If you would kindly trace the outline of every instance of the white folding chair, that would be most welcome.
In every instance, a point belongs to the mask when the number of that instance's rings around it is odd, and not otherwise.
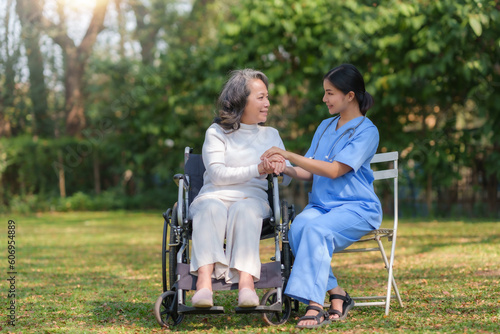
[[[387,291],[386,296],[373,296],[351,297],[356,301],[355,306],[385,306],[385,314],[388,315],[390,306],[391,298],[397,298],[400,306],[403,307],[403,305],[393,273],[393,268],[398,222],[398,152],[377,153],[371,161],[371,165],[379,163],[385,163],[391,165],[389,168],[374,170],[374,180],[393,179],[394,209],[394,220],[392,229],[386,228],[381,228],[373,231],[367,234],[361,239],[346,249],[337,253],[345,253],[364,252],[379,251],[381,255],[388,273]],[[383,238],[387,238],[388,242],[392,243],[391,247],[390,258],[388,259],[382,241]],[[374,247],[356,248],[360,243],[364,243],[370,241],[376,241],[378,247]],[[391,295],[392,289],[394,289],[395,295]],[[384,300],[382,301],[366,301],[367,300]],[[366,300],[363,303],[356,300]]]

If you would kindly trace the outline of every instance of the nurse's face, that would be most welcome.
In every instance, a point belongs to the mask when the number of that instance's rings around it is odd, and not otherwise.
[[[256,124],[265,122],[267,120],[268,110],[270,103],[268,97],[268,91],[263,81],[259,79],[255,79],[250,81],[248,85],[250,90],[250,94],[247,99],[247,103],[244,110],[243,114],[241,118],[241,123],[248,124]]]
[[[324,94],[323,101],[328,108],[330,114],[333,115],[339,113],[341,113],[346,110],[350,101],[349,100],[348,96],[341,91],[334,87],[329,80],[325,79],[323,85],[325,93]]]

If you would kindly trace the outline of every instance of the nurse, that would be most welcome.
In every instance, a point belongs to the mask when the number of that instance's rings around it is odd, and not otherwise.
[[[354,302],[346,291],[340,287],[331,269],[332,254],[344,249],[372,230],[379,228],[382,220],[381,204],[373,189],[373,173],[370,167],[370,162],[377,150],[379,142],[378,128],[366,116],[366,111],[373,106],[373,97],[366,91],[363,77],[356,67],[350,64],[343,64],[327,72],[323,79],[324,94],[323,101],[328,108],[330,114],[335,116],[324,120],[317,129],[305,157],[273,146],[260,157],[269,161],[290,161],[295,167],[283,167],[275,173],[282,172],[297,179],[313,181],[308,204],[292,223],[289,235],[290,245],[295,258],[292,272],[284,293],[308,305],[305,316],[299,319],[297,328],[316,328],[332,322],[345,319]],[[331,305],[327,313],[323,309],[326,291]]]

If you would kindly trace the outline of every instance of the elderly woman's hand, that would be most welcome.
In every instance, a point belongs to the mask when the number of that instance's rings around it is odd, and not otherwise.
[[[275,169],[274,166],[273,162],[272,164],[268,159],[263,159],[263,160],[258,166],[259,173],[260,175],[269,174],[273,173]]]
[[[279,155],[275,154],[275,155],[268,157],[270,158],[265,158],[264,161],[268,161],[271,166],[273,170],[274,174],[278,175],[284,172],[286,168],[286,163],[283,157]]]
[[[268,158],[270,159],[265,158],[259,165],[259,171],[260,175],[269,174],[273,173],[278,175],[282,173],[285,169],[286,168],[286,164],[284,158],[279,155],[275,155]]]

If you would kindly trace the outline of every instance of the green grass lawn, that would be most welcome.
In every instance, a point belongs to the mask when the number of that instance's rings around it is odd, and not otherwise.
[[[222,315],[187,315],[179,326],[167,328],[159,327],[153,313],[153,304],[161,293],[161,239],[163,224],[162,213],[101,212],[75,212],[71,213],[38,214],[31,216],[2,216],[2,240],[3,250],[1,296],[1,332],[22,333],[162,333],[166,332],[243,333],[262,333],[299,332],[294,327],[299,316],[303,315],[304,305],[282,326],[270,327],[265,325],[258,314],[237,315],[232,310],[237,298],[235,292],[216,292],[215,303],[225,305],[226,313]],[[389,316],[385,317],[383,307],[355,307],[344,322],[336,323],[315,332],[378,333],[406,332],[411,333],[498,333],[500,329],[500,223],[492,221],[417,221],[401,220],[398,234],[395,272],[404,304],[403,309],[393,300]],[[375,253],[335,255],[333,259],[334,270],[342,286],[353,296],[368,293],[383,294],[386,280],[379,256]],[[16,327],[7,325],[9,294],[7,249],[8,219],[16,221]],[[262,243],[261,258],[266,261],[272,256],[273,246],[266,240]]]

